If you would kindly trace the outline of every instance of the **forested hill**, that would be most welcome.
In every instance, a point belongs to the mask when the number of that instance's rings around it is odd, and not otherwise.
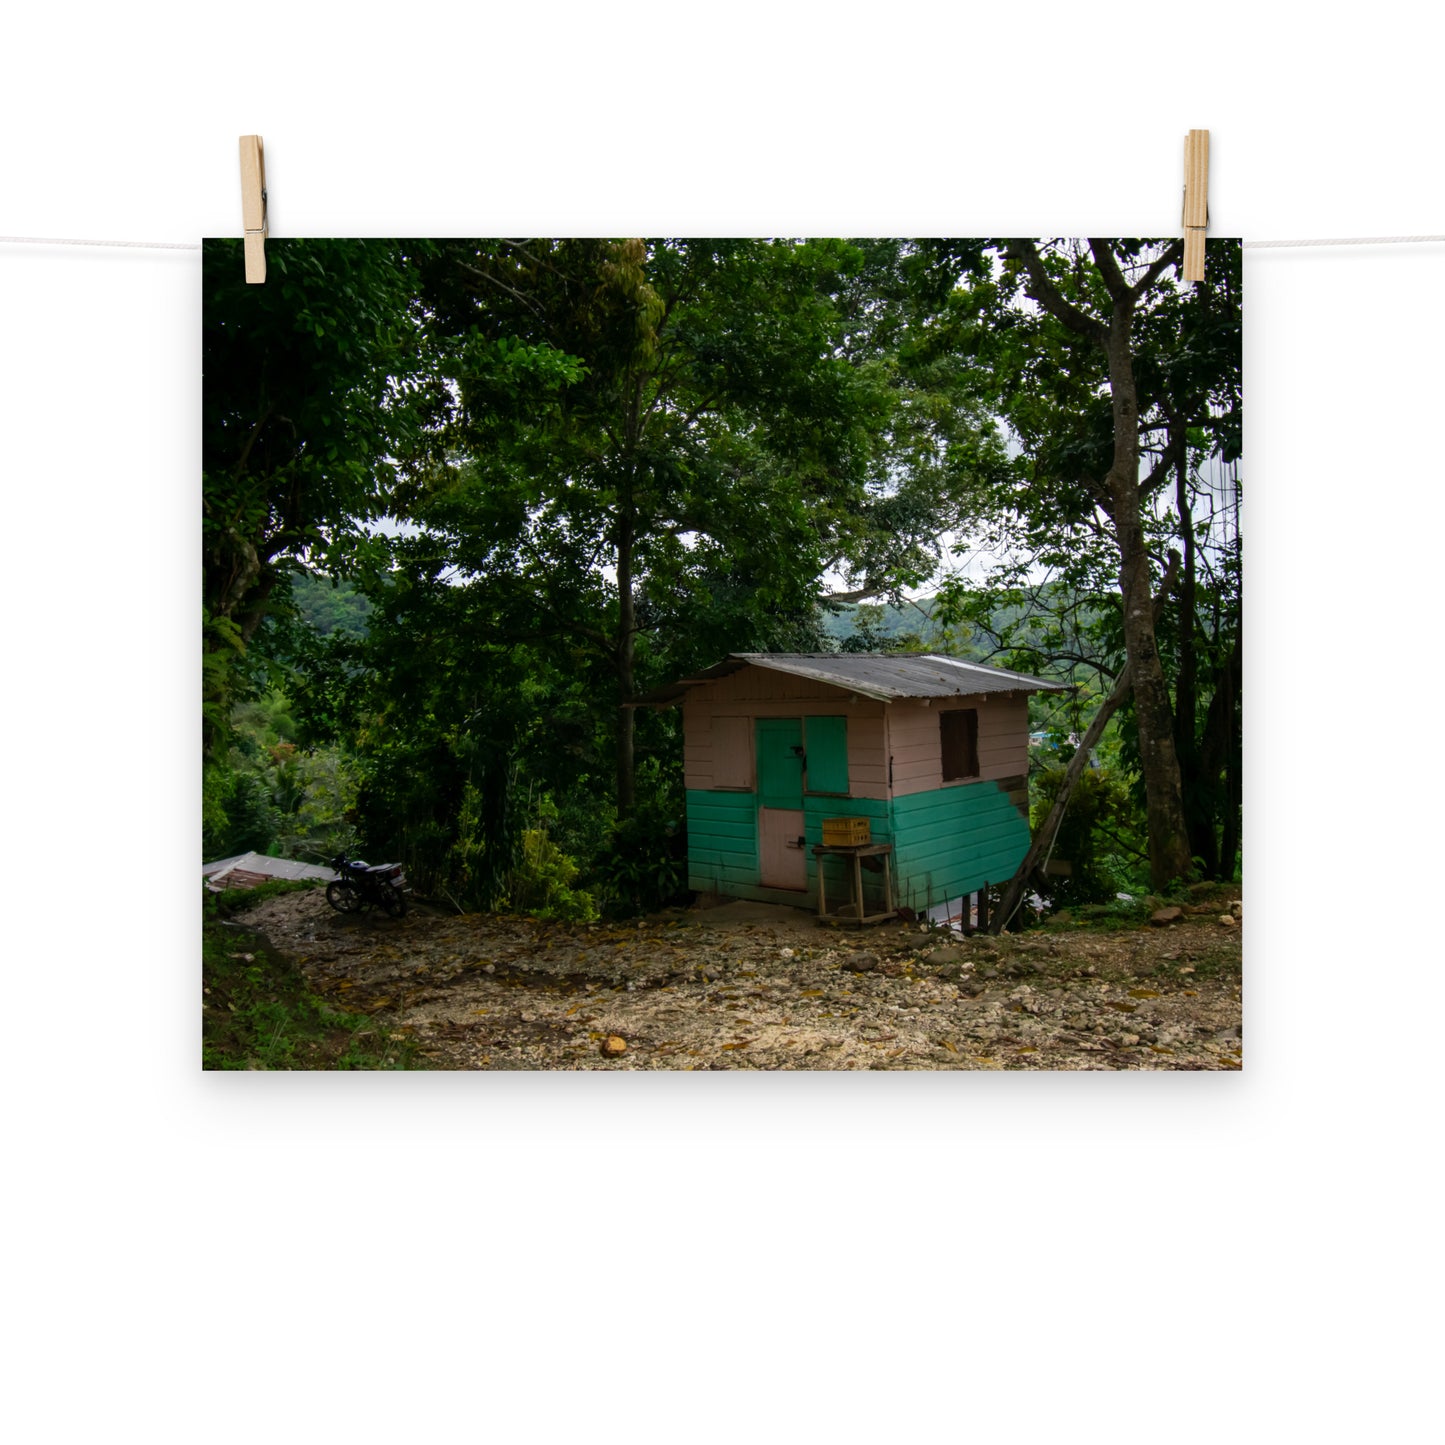
[[[923,597],[900,606],[887,603],[860,603],[822,611],[819,630],[842,651],[937,651],[961,658],[1009,667],[1021,661],[1011,655],[1016,649],[1035,650],[1045,658],[1051,653],[1049,631],[1058,632],[1061,618],[1070,617],[1074,625],[1095,625],[1100,619],[1099,609],[1080,599],[1070,599],[1066,589],[1054,583],[1022,591],[979,591]]]
[[[840,651],[912,651],[939,650],[973,660],[996,660],[1000,637],[1019,643],[1030,636],[1026,621],[1030,608],[1058,589],[1043,589],[1038,596],[976,593],[970,603],[971,623],[948,625],[935,597],[923,597],[900,606],[889,603],[844,604],[819,610],[819,633]],[[348,581],[303,571],[292,576],[292,598],[303,623],[319,635],[365,639],[374,605]]]
[[[323,635],[339,634],[360,640],[368,634],[367,620],[372,610],[372,603],[350,584],[339,579],[303,572],[294,575],[292,581],[292,597],[303,621],[314,631]]]

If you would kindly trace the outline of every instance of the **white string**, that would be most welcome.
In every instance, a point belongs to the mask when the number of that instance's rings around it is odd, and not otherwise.
[[[88,240],[63,238],[22,237],[16,236],[0,236],[0,243],[28,245],[61,245],[179,250],[202,250],[200,243],[179,243],[112,240]]]
[[[1244,248],[1283,248],[1321,246],[1373,245],[1445,242],[1445,235],[1359,238],[1274,240],[1266,241],[1241,241]]]
[[[1240,242],[1243,248],[1296,248],[1305,247],[1434,243],[1445,242],[1445,235],[1420,235],[1416,236],[1353,238],[1303,239],[1251,241],[1247,240]],[[200,243],[176,243],[162,242],[7,236],[0,236],[0,243],[27,245],[60,245],[177,250],[202,250]]]

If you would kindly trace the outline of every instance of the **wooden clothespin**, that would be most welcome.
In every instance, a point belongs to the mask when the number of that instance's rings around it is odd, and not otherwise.
[[[264,153],[261,136],[256,135],[240,136],[240,163],[243,210],[245,277],[247,283],[264,283],[266,275],[264,244],[267,233],[267,195],[265,186]]]
[[[1205,238],[1208,221],[1208,196],[1209,132],[1205,130],[1190,130],[1186,136],[1184,165],[1185,177],[1182,221],[1184,233],[1183,279],[1188,282],[1203,281],[1205,272]]]

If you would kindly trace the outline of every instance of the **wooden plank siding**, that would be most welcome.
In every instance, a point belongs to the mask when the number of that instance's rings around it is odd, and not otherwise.
[[[690,788],[686,792],[689,866],[689,887],[695,890],[734,893],[738,887],[758,885],[759,863],[757,840],[757,799],[754,793],[703,791]]]
[[[816,907],[818,861],[810,850],[821,842],[824,817],[868,816],[872,841],[892,844],[896,899],[919,910],[1010,878],[1027,850],[1028,699],[1027,695],[932,699],[928,707],[911,698],[888,703],[859,697],[846,688],[751,666],[691,689],[683,700],[690,887],[698,891]],[[847,796],[815,794],[805,790],[802,801],[807,873],[805,894],[763,887],[760,882],[757,720],[800,718],[806,746],[808,717],[846,718]],[[976,708],[979,778],[944,782],[939,714],[962,707]],[[845,899],[849,887],[842,859],[823,859],[831,902]],[[871,904],[882,877],[865,879]],[[835,755],[832,768],[819,766],[822,777],[838,777]]]
[[[983,781],[895,798],[892,806],[898,900],[919,911],[975,890],[987,883],[1001,883],[1012,876],[1028,849],[1031,831],[1007,792],[993,782]]]
[[[885,799],[889,792],[883,703],[866,698],[853,703],[847,690],[753,668],[690,691],[683,704],[685,788],[704,790],[756,786],[750,727],[738,725],[735,719],[779,718],[826,715],[846,717],[849,793],[854,797]],[[740,754],[744,746],[749,750],[745,760]]]
[[[713,891],[748,897],[762,897],[758,844],[758,799],[756,794],[687,789],[689,887],[699,891]],[[822,820],[840,816],[868,816],[872,842],[893,842],[892,814],[887,800],[806,796],[804,800],[803,827],[807,860],[807,893],[779,900],[816,904],[816,862],[810,850],[822,842]],[[845,887],[840,860],[827,859],[829,889]],[[779,890],[764,890],[769,898]]]
[[[943,783],[940,712],[959,705],[950,699],[925,707],[913,699],[893,703],[888,728],[892,765],[893,794],[896,798],[947,787],[969,786],[967,782]],[[978,710],[978,756],[981,780],[997,781],[1028,772],[1028,704],[1026,696],[1002,698],[980,697],[966,704]]]

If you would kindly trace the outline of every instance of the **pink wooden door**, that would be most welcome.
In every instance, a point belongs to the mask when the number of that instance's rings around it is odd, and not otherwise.
[[[806,892],[807,879],[802,788],[803,758],[801,719],[761,719],[757,721],[756,750],[758,772],[760,880],[762,886]]]
[[[803,891],[807,888],[807,856],[803,842],[804,826],[804,811],[762,807],[759,812],[760,880],[761,886]]]

